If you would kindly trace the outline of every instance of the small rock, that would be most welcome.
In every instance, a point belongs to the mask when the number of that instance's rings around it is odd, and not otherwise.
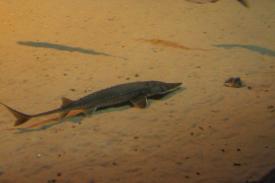
[[[275,107],[272,105],[270,105],[266,108],[269,109],[273,109]]]
[[[135,74],[135,77],[139,77],[139,74]]]
[[[87,183],[94,183],[96,182],[92,179]]]
[[[244,86],[244,85],[241,79],[239,78],[241,77],[231,77],[227,79],[224,83],[225,86],[227,87],[240,88]]]
[[[36,155],[38,157],[36,158],[41,158],[42,155],[40,153]]]
[[[241,166],[241,164],[239,163],[233,163],[234,166]]]
[[[58,172],[57,175],[59,177],[63,174],[60,172]]]
[[[225,118],[222,120],[227,121],[229,120],[229,118]]]
[[[72,91],[74,91],[72,92],[76,91],[76,90],[72,88],[72,89],[69,90]]]
[[[56,179],[51,179],[47,181],[49,182],[47,183],[56,183],[57,182]]]

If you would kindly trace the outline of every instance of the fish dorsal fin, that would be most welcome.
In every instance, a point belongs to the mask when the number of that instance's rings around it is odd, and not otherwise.
[[[62,103],[61,108],[73,102],[74,101],[65,97],[60,98],[62,99]],[[65,117],[70,111],[63,111],[62,113],[61,111],[60,117],[61,119]]]
[[[148,104],[148,101],[146,96],[140,96],[138,97],[137,97],[129,101],[133,104],[133,106],[140,108],[146,108]]]
[[[62,100],[62,104],[61,107],[62,107],[69,104],[73,102],[74,101],[65,97],[62,97],[61,100]]]

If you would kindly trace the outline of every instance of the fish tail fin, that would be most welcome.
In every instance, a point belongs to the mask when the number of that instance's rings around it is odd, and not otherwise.
[[[17,119],[14,125],[15,126],[21,125],[22,124],[28,121],[32,116],[25,114],[14,109],[2,103],[0,103],[1,104],[7,108],[16,118]]]

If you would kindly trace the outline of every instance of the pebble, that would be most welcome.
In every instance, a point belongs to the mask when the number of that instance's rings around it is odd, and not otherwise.
[[[269,109],[273,109],[275,107],[272,105],[270,105],[266,108]]]
[[[2,168],[0,166],[0,176],[4,174],[4,172]]]
[[[203,131],[205,129],[203,127],[199,126],[198,128]]]
[[[237,166],[241,166],[241,164],[239,163],[235,163],[232,165]]]
[[[47,183],[56,183],[57,182],[56,179],[51,179],[47,181],[49,182]]]

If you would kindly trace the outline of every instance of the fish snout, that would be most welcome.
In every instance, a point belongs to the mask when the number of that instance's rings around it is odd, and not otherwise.
[[[181,83],[168,83],[167,86],[168,90],[172,89],[177,88],[183,84]]]
[[[182,84],[183,83],[165,83],[164,90],[163,92],[168,92],[178,89]]]

